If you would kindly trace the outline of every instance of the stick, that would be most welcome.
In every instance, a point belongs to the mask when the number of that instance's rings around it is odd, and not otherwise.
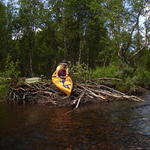
[[[80,85],[80,87],[81,87],[92,94],[94,96],[102,99],[105,100],[106,98],[100,95],[98,95],[91,91],[91,89],[85,88],[85,87]]]
[[[82,96],[83,97],[85,93],[85,91],[83,92],[82,93],[79,98],[76,105],[75,109],[77,109],[81,100]]]

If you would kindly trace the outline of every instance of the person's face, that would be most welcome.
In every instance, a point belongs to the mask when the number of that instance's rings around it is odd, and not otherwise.
[[[64,63],[63,66],[64,69],[67,67]]]

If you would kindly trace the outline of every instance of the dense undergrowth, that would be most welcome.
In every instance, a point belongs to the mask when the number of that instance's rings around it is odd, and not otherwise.
[[[139,68],[135,69],[126,65],[127,66],[120,67],[119,65],[113,64],[110,65],[106,67],[97,67],[94,69],[89,69],[87,65],[85,64],[76,63],[76,65],[69,65],[70,75],[72,78],[74,83],[82,82],[83,83],[88,83],[91,81],[102,83],[104,84],[108,82],[106,81],[101,80],[97,80],[95,79],[102,78],[106,78],[106,77],[111,79],[112,78],[121,79],[119,80],[109,80],[110,83],[111,81],[111,84],[115,85],[115,88],[121,91],[125,91],[126,92],[130,90],[134,90],[139,88],[140,87],[146,88],[149,89],[150,87],[150,72],[141,68]],[[8,57],[8,60],[4,72],[0,74],[0,97],[1,99],[5,97],[7,93],[8,88],[12,80],[13,80],[19,77],[19,72],[17,69],[17,63],[11,62]]]
[[[74,81],[78,82],[79,80],[83,82],[87,82],[98,78],[117,78],[122,80],[116,80],[111,81],[116,85],[116,88],[122,91],[124,91],[133,90],[138,88],[141,87],[149,89],[150,87],[150,72],[141,68],[136,68],[136,69],[129,66],[128,65],[120,66],[116,64],[112,64],[106,67],[97,67],[94,69],[88,69],[88,68],[85,64],[81,64],[77,63],[77,65],[74,65],[70,70],[73,76]],[[99,82],[101,81],[96,80]]]
[[[9,82],[6,80],[0,79],[0,100],[5,98],[7,94],[8,88],[9,88],[10,82]]]
[[[12,81],[13,80],[18,78],[20,73],[18,70],[18,62],[14,62],[12,61],[10,56],[8,54],[8,58],[7,56],[5,65],[4,70],[3,72],[0,72],[0,99],[6,98],[5,97],[7,94],[8,89]]]

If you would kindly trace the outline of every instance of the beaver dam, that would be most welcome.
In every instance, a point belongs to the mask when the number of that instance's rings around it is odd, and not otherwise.
[[[98,103],[114,101],[123,100],[139,101],[143,101],[142,99],[136,96],[130,95],[128,95],[105,85],[92,83],[88,84],[74,84],[73,90],[70,96],[69,97],[67,96],[62,92],[58,89],[51,83],[39,82],[41,83],[24,83],[20,85],[15,86],[11,86],[8,93],[7,98],[8,103],[21,104],[27,104],[25,103],[32,104],[44,104],[55,107],[67,106],[71,106],[75,108],[78,108],[80,104],[93,103]]]

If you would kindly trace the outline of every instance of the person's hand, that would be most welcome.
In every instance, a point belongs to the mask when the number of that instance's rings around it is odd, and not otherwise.
[[[58,78],[59,76],[58,75],[54,76]]]
[[[65,76],[60,76],[61,79],[65,79],[67,77]]]

